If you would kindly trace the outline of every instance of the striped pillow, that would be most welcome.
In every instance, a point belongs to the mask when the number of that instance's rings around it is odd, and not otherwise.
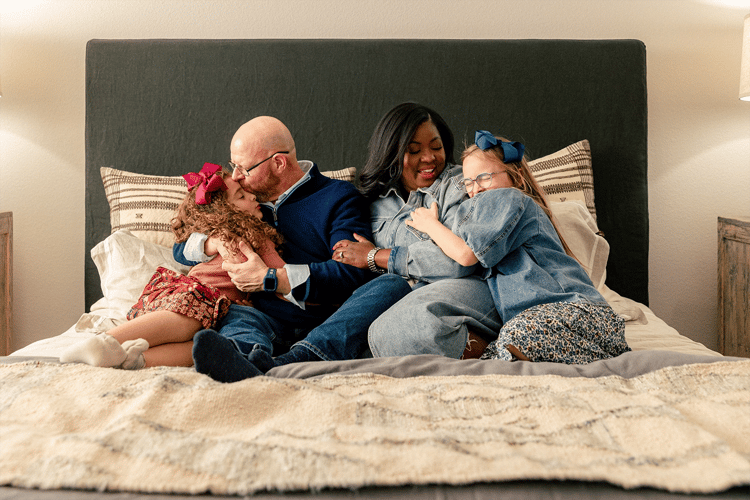
[[[356,174],[356,167],[350,167],[345,169],[330,171],[321,171],[322,174],[333,179],[343,180],[350,182],[354,182]]]
[[[180,176],[161,176],[140,174],[104,167],[100,171],[110,209],[111,233],[124,228],[139,238],[152,243],[170,247],[174,244],[174,236],[170,226],[176,210],[187,192],[186,181]],[[353,166],[346,169],[322,172],[322,174],[331,178],[353,182],[357,171]]]
[[[584,204],[596,221],[596,211],[594,197],[593,173],[590,146],[588,140],[582,140],[557,152],[529,162],[529,167],[551,202],[559,202],[575,200]]]
[[[171,221],[178,206],[184,198],[187,192],[186,181],[180,176],[159,176],[134,173],[103,167],[100,171],[110,209],[111,233],[121,229],[127,229],[134,235],[146,241],[169,247],[174,244],[174,236],[171,229]]]

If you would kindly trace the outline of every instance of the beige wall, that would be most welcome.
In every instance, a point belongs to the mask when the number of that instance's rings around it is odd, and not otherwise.
[[[352,0],[21,0],[22,8],[0,13],[0,74],[3,96],[0,100],[0,211],[14,211],[14,349],[67,330],[83,312],[84,215],[84,45],[91,38],[632,38],[646,42],[648,54],[651,247],[650,288],[652,310],[682,333],[715,349],[717,345],[716,266],[717,247],[716,218],[720,215],[750,214],[750,104],[737,100],[743,17],[750,11],[750,1],[668,0],[433,0],[399,0],[356,2]],[[14,0],[0,0],[0,8],[6,8]]]

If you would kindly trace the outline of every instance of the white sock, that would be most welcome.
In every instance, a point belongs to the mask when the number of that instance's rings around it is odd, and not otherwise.
[[[112,367],[119,366],[127,359],[127,354],[118,341],[113,337],[105,333],[101,333],[91,338],[73,345],[68,348],[61,354],[60,359],[61,363],[70,363],[74,362],[83,363],[93,366],[104,367]]]
[[[132,340],[123,342],[122,347],[126,353],[126,358],[119,367],[121,368],[131,370],[135,370],[143,368],[145,365],[145,359],[142,353],[150,347],[148,343],[145,339],[139,338],[141,339]]]

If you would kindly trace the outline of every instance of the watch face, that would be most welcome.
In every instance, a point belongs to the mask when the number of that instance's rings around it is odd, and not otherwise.
[[[276,290],[277,286],[276,269],[269,269],[269,270],[263,281],[263,287],[264,291],[273,292]]]

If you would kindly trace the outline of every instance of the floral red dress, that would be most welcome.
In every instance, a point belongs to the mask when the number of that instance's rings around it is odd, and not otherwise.
[[[223,258],[218,255],[211,260],[194,266],[187,275],[184,275],[160,266],[145,287],[140,297],[127,314],[129,320],[150,312],[162,310],[171,311],[198,320],[204,328],[213,328],[227,313],[230,305],[234,302],[241,302],[249,300],[249,294],[238,290],[232,282],[229,276],[222,268]],[[266,249],[260,256],[269,267],[283,267],[284,263],[270,241]]]

